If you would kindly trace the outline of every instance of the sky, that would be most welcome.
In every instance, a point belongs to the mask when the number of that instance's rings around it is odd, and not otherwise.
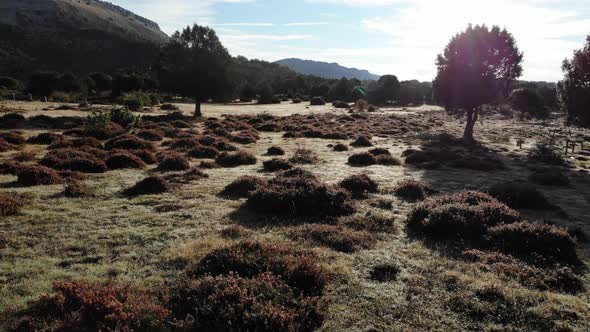
[[[338,63],[345,66],[368,70],[379,75],[394,74],[401,80],[416,79],[429,82],[436,74],[435,60],[453,35],[465,29],[469,23],[495,25],[507,28],[515,37],[519,48],[524,53],[523,80],[556,81],[562,79],[561,64],[564,59],[572,56],[573,50],[582,48],[586,37],[590,32],[590,0],[108,0],[160,24],[162,30],[168,34],[192,24],[207,25],[215,29],[223,43],[232,54],[270,61],[291,57]]]

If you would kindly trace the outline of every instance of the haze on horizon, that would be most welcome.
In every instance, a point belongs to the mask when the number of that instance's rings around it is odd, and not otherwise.
[[[482,0],[451,0],[443,2],[436,0],[290,0],[283,1],[259,0],[201,0],[197,2],[190,0],[109,0],[156,22],[168,34],[193,23],[214,27],[231,54],[271,61],[294,57],[319,61],[336,62],[344,66],[366,69],[375,74],[394,74],[402,80],[415,79],[430,81],[435,77],[435,59],[454,34],[465,29],[468,23],[504,26],[513,34],[525,56],[523,80],[536,81],[559,81],[562,77],[561,64],[564,59],[571,56],[573,50],[582,47],[590,26],[590,2],[585,0],[496,0],[492,5]]]

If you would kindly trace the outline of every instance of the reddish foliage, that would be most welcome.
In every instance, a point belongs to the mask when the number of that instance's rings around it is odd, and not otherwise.
[[[138,137],[134,135],[127,134],[120,136],[116,137],[110,140],[105,143],[105,148],[108,150],[120,149],[123,150],[141,150],[145,149],[154,151],[154,146],[149,142]]]
[[[268,183],[264,179],[252,176],[242,176],[231,183],[225,187],[221,194],[222,195],[234,198],[245,198],[260,187],[264,186]]]
[[[22,199],[19,198],[16,194],[12,194],[0,192],[0,216],[10,216],[15,215],[19,212],[23,205]]]
[[[354,198],[362,198],[367,197],[367,193],[377,193],[379,188],[378,183],[371,179],[368,175],[364,174],[359,174],[357,175],[353,175],[347,178],[342,180],[339,184],[339,186],[350,192]]]
[[[255,156],[251,153],[245,150],[241,150],[236,152],[224,152],[218,156],[217,155],[216,162],[217,164],[224,167],[234,167],[242,165],[252,165],[256,164],[257,160]]]
[[[22,168],[17,171],[17,184],[24,186],[28,186],[49,185],[58,184],[62,182],[62,180],[58,173],[51,169],[46,167],[40,166],[28,166]]]
[[[117,153],[113,154],[106,159],[106,164],[109,169],[113,170],[118,169],[123,169],[134,168],[136,169],[143,168],[147,165],[140,158],[130,153],[125,153]]]

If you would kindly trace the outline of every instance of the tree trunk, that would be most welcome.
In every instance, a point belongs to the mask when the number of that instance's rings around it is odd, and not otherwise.
[[[194,117],[200,117],[202,116],[201,105],[201,99],[197,97],[196,99],[195,97],[195,108]]]
[[[472,110],[467,111],[467,121],[465,129],[463,138],[465,143],[471,145],[475,143],[475,140],[473,136],[474,128],[474,126],[478,119],[478,109],[476,108],[470,109]]]

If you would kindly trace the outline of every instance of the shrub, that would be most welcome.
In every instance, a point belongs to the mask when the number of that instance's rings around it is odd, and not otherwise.
[[[554,147],[550,145],[541,143],[535,146],[531,151],[529,151],[528,157],[530,160],[552,165],[562,166],[567,164],[566,160],[563,157],[559,151]]]
[[[353,175],[342,180],[339,184],[340,187],[343,188],[351,193],[353,198],[362,198],[367,197],[367,193],[377,193],[379,188],[378,183],[371,179],[368,175],[364,174],[359,174],[357,175]]]
[[[2,139],[8,143],[14,145],[22,145],[26,143],[26,142],[25,138],[21,135],[21,133],[15,131],[11,131],[9,132],[0,132],[0,139]]]
[[[175,120],[169,123],[176,128],[190,128],[191,126],[191,124],[185,121],[179,120]]]
[[[259,331],[263,332],[282,331],[311,331],[317,329],[321,324],[323,317],[317,298],[299,296],[295,294],[290,286],[281,278],[270,273],[266,273],[252,278],[243,278],[236,274],[213,277],[208,276],[197,280],[185,279],[174,284],[171,288],[171,293],[169,305],[176,319],[175,324],[184,330],[205,331]]]
[[[45,145],[50,145],[58,143],[65,139],[64,135],[48,132],[46,133],[42,133],[36,136],[31,137],[27,141],[28,144]]]
[[[160,107],[161,110],[172,111],[177,111],[180,109],[175,105],[171,104],[167,103],[168,104],[162,104]]]
[[[513,182],[507,182],[503,183],[500,183],[493,186],[488,190],[489,194],[512,208],[523,209],[541,210],[546,209],[552,209],[553,207],[542,193],[535,188],[527,184],[521,184]]]
[[[75,171],[85,173],[101,173],[106,172],[108,168],[104,161],[101,160],[102,157],[106,157],[101,150],[89,148],[84,150],[64,149],[58,149],[50,151],[39,163],[44,166],[59,170]]]
[[[266,155],[271,156],[280,156],[285,155],[285,152],[283,148],[276,146],[270,146],[272,147],[268,148]]]
[[[427,184],[421,181],[410,179],[404,179],[397,184],[394,190],[395,195],[405,200],[414,202],[424,200],[428,194],[432,193],[432,188]]]
[[[267,185],[259,188],[251,194],[246,203],[246,207],[258,213],[280,215],[305,216],[334,216],[351,214],[355,210],[349,200],[349,195],[344,191],[333,188],[326,185],[310,173],[299,169],[293,169],[284,172],[269,181]]]
[[[225,187],[221,194],[227,196],[234,198],[245,198],[260,187],[264,186],[267,184],[266,180],[257,177],[249,176],[242,176],[231,183]]]
[[[297,164],[313,164],[318,163],[319,159],[315,152],[309,149],[299,148],[297,148],[293,155],[289,160],[291,162]]]
[[[126,108],[132,111],[138,111],[144,108],[144,101],[140,98],[132,96],[127,96],[123,99],[122,103]]]
[[[52,144],[48,148],[49,150],[53,150],[65,148],[84,149],[90,148],[97,149],[102,149],[103,147],[101,142],[95,138],[91,137],[86,137],[88,138],[83,138],[66,140],[62,140]]]
[[[295,290],[296,294],[302,294],[308,296],[315,296],[322,295],[328,280],[326,271],[318,264],[315,256],[309,252],[297,250],[288,245],[264,243],[246,240],[230,246],[212,251],[198,262],[188,268],[188,274],[194,277],[227,275],[233,272],[244,278],[253,278],[262,274],[269,273],[282,277],[286,284]]]
[[[548,186],[569,186],[570,182],[569,178],[564,173],[557,169],[539,169],[541,170],[536,170],[530,175],[529,180],[537,184]]]
[[[106,112],[93,110],[87,117],[86,124],[86,132],[99,132],[104,131],[111,122],[110,116],[111,114],[110,112]]]
[[[188,152],[188,155],[193,158],[208,158],[213,159],[217,157],[220,153],[216,148],[208,146],[197,146]]]
[[[5,152],[11,150],[18,148],[17,147],[11,144],[10,144],[5,140],[1,138],[0,139],[0,152]]]
[[[391,264],[380,264],[373,267],[370,273],[370,278],[375,281],[382,282],[388,282],[396,280],[400,274],[401,270],[398,266]]]
[[[373,146],[373,144],[369,138],[365,136],[360,136],[356,138],[357,139],[350,144],[355,147],[369,147]]]
[[[313,97],[310,101],[310,105],[313,106],[322,106],[326,104],[326,102],[320,97]]]
[[[363,153],[359,153],[351,155],[348,159],[348,164],[352,166],[362,167],[365,166],[369,166],[377,164],[377,159],[375,156],[368,152],[361,152]]]
[[[74,180],[70,180],[65,183],[64,187],[63,196],[70,198],[79,198],[94,197],[94,190],[86,185],[82,182]]]
[[[399,159],[387,154],[381,154],[376,157],[377,162],[379,165],[392,166],[397,166],[401,165],[401,161]]]
[[[190,167],[188,160],[180,154],[173,153],[175,154],[168,154],[163,157],[158,166],[158,171],[181,171],[188,170]]]
[[[49,329],[59,331],[146,331],[161,327],[169,313],[165,308],[157,304],[153,296],[130,285],[120,284],[110,281],[101,283],[88,281],[75,281],[71,282],[57,282],[53,284],[54,296],[44,295],[38,300],[30,302],[26,308],[15,315],[13,330],[21,331],[28,330],[33,331]]]
[[[372,235],[363,231],[355,231],[348,228],[336,225],[322,225],[315,224],[311,225],[306,225],[299,228],[291,233],[292,237],[309,240],[314,242],[331,248],[336,251],[347,253],[350,253],[358,251],[362,249],[369,249],[373,247],[376,241]]]
[[[18,214],[20,210],[24,204],[20,198],[16,194],[12,194],[0,192],[0,216],[12,216]]]
[[[138,157],[145,163],[149,165],[152,165],[158,162],[158,160],[154,153],[148,150],[144,149],[142,150],[129,150],[130,153]]]
[[[578,264],[579,260],[576,251],[576,242],[566,230],[553,225],[539,224],[528,222],[520,222],[496,226],[489,230],[489,239],[493,247],[499,251],[519,257],[536,259],[537,257],[554,262],[562,262],[572,264]]]
[[[293,168],[293,165],[288,161],[283,159],[277,158],[272,158],[274,159],[267,160],[263,162],[263,167],[265,171],[270,172],[274,172],[283,170],[287,170]]]
[[[147,165],[140,158],[130,153],[115,153],[106,160],[106,164],[109,169],[113,170],[118,169],[123,169],[134,168],[136,169],[143,168]]]
[[[388,149],[382,148],[375,148],[368,151],[368,152],[377,157],[383,155],[391,155],[391,153]]]
[[[217,156],[215,160],[218,165],[225,167],[236,167],[242,165],[252,165],[256,164],[257,160],[255,156],[251,153],[245,150],[241,150],[236,152],[224,152]]]
[[[31,161],[35,160],[35,153],[30,151],[20,151],[12,156],[12,159],[15,161],[20,162],[24,162]]]
[[[395,219],[384,214],[374,212],[369,210],[369,211],[339,218],[339,222],[345,225],[350,228],[357,230],[379,233],[385,232],[388,233],[394,233],[399,230],[395,224]]]
[[[135,124],[140,121],[140,117],[133,114],[129,109],[125,108],[115,108],[110,111],[110,117],[111,121],[118,124],[123,127],[127,127]]]
[[[502,224],[511,224],[521,220],[519,213],[514,211],[487,194],[470,191],[437,197],[420,204],[411,211],[408,217],[408,227],[411,231],[436,240],[482,244],[487,231],[491,227]]]
[[[30,166],[19,169],[17,175],[17,183],[22,186],[30,186],[49,185],[58,184],[62,182],[62,180],[58,173],[51,169],[46,167],[40,166]]]
[[[341,152],[348,151],[349,149],[347,145],[340,143],[339,143],[334,146],[333,150],[337,152]]]
[[[153,145],[149,142],[142,139],[134,135],[128,134],[116,137],[110,140],[105,143],[105,149],[110,150],[118,149],[125,150],[141,150],[145,149],[153,151],[154,149]]]
[[[162,178],[157,176],[151,176],[140,181],[133,186],[123,191],[123,195],[132,197],[144,195],[151,195],[160,194],[166,192],[170,190],[170,186],[168,182]]]

